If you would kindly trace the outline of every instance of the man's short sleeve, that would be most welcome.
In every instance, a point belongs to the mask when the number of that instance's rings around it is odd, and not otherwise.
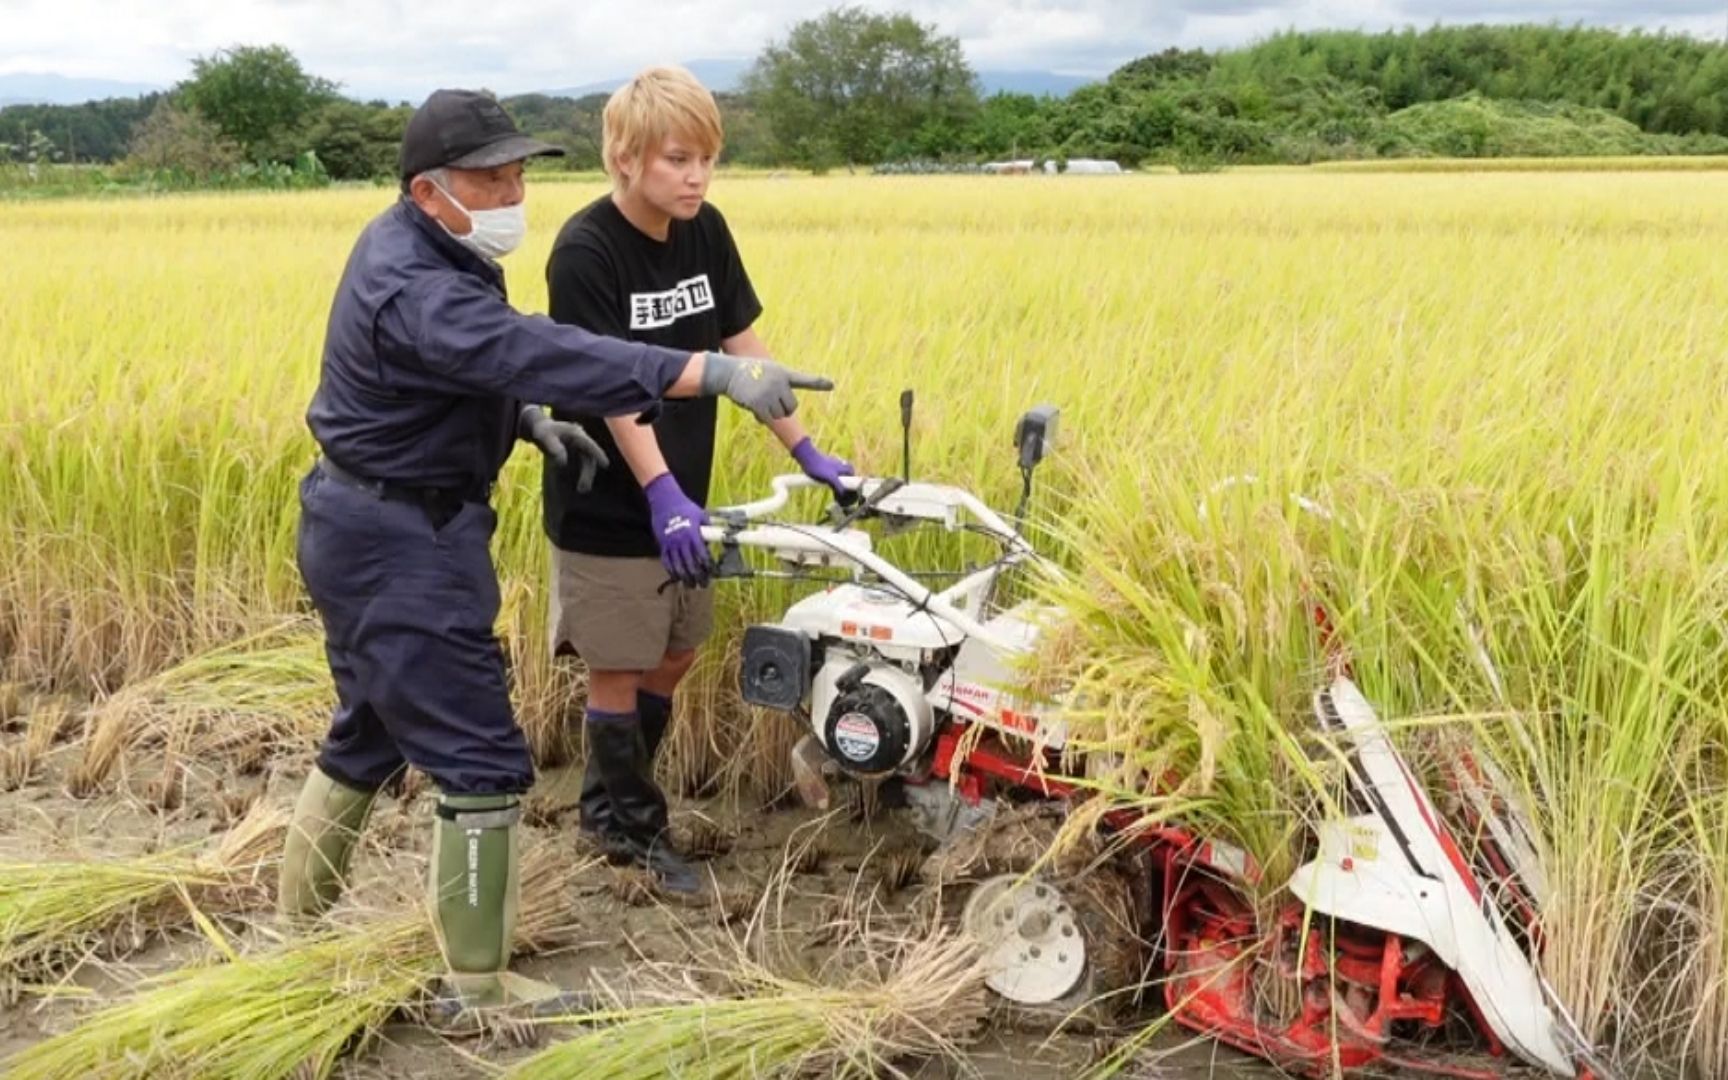
[[[719,246],[721,274],[717,300],[723,338],[730,338],[752,327],[763,310],[743,263],[740,253],[723,216],[714,207],[713,217],[716,228],[716,242]]]
[[[556,246],[547,263],[548,313],[555,321],[577,326],[595,333],[618,338],[629,338],[629,328],[623,299],[620,293],[618,276],[607,253],[589,238],[579,236]]]

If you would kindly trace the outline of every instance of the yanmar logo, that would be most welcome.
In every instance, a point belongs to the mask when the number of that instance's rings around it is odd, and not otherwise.
[[[680,318],[715,309],[715,301],[708,275],[702,274],[682,281],[672,289],[654,293],[633,293],[630,297],[630,330],[637,331],[661,328],[672,325]]]

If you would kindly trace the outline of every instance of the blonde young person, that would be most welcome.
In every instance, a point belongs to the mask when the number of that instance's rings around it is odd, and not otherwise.
[[[581,801],[581,824],[614,862],[641,864],[670,894],[698,893],[701,877],[669,840],[666,798],[653,779],[653,763],[673,715],[675,693],[712,626],[711,555],[701,538],[713,464],[717,412],[709,402],[666,402],[656,418],[628,416],[582,422],[611,460],[586,493],[577,491],[569,474],[549,467],[544,474],[545,520],[554,560],[553,631],[555,648],[582,656],[589,670],[586,728],[589,754]],[[603,155],[614,189],[570,218],[555,243],[547,268],[550,314],[557,321],[635,342],[747,358],[769,358],[768,347],[753,329],[762,309],[724,217],[705,199],[723,137],[715,99],[689,72],[669,66],[646,69],[613,95],[603,114]],[[805,474],[830,486],[839,498],[851,466],[818,450],[798,419],[789,415],[766,424]]]

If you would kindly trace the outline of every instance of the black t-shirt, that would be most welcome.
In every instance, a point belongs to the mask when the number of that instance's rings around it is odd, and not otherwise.
[[[599,334],[694,352],[720,349],[722,341],[751,327],[762,311],[722,214],[706,203],[693,221],[672,220],[666,241],[655,240],[631,225],[607,195],[575,214],[560,231],[547,266],[550,317]],[[547,536],[561,549],[593,555],[651,557],[658,554],[645,496],[602,420],[583,418],[582,424],[608,454],[612,464],[598,473],[589,494],[575,492],[576,470],[559,470],[548,462],[542,476]],[[653,427],[666,462],[681,489],[692,501],[707,504],[718,410],[715,399],[666,401]]]

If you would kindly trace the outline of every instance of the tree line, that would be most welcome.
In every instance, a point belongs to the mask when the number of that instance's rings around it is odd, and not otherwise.
[[[1687,37],[1552,25],[1446,26],[1390,32],[1285,32],[1245,48],[1211,51],[1173,49],[1142,57],[1063,98],[1004,93],[983,97],[958,40],[905,14],[879,14],[848,6],[801,22],[762,51],[737,92],[718,95],[728,134],[727,159],[740,164],[826,168],[899,162],[964,163],[996,158],[1110,158],[1129,166],[1150,162],[1301,163],[1330,159],[1411,156],[1573,155],[1728,152],[1728,47]],[[69,106],[13,106],[0,110],[0,161],[120,163],[132,171],[203,185],[229,180],[289,183],[390,177],[410,104],[345,99],[334,82],[312,75],[282,46],[239,46],[195,61],[191,75],[167,93]],[[567,168],[598,169],[603,93],[575,99],[532,94],[502,99],[525,130],[567,148]]]
[[[1576,27],[1526,25],[1437,27],[1376,34],[1334,31],[1281,33],[1249,48],[1216,52],[1170,50],[1130,62],[1099,83],[1037,111],[1047,122],[1044,141],[1112,157],[1195,155],[1267,163],[1416,155],[1721,153],[1728,150],[1728,47],[1683,36]]]

